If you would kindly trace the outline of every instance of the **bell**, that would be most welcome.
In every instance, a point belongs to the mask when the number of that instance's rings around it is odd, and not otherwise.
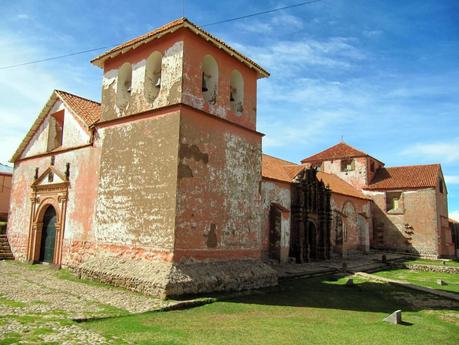
[[[206,83],[205,77],[203,72],[202,77],[202,90],[203,92],[207,92],[208,90]]]
[[[156,82],[155,85],[156,88],[160,88],[161,86],[161,77],[159,77]]]

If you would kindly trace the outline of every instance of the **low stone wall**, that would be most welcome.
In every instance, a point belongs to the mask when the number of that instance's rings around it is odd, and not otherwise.
[[[434,265],[414,264],[394,263],[389,265],[392,265],[390,266],[396,268],[407,269],[415,271],[430,272],[438,272],[442,273],[459,274],[459,268],[455,267],[441,266]]]
[[[270,267],[259,260],[247,260],[216,262],[205,262],[177,264],[166,262],[137,261],[110,257],[96,257],[73,269],[80,278],[97,280],[105,283],[150,295],[164,298],[176,296],[224,291],[236,291],[273,286],[277,285],[278,281],[277,273]]]

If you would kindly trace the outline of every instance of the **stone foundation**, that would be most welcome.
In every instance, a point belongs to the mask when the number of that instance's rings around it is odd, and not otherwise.
[[[225,291],[236,291],[274,286],[278,284],[277,274],[272,268],[258,260],[250,260],[198,263],[180,263],[141,261],[136,261],[111,257],[96,257],[82,264],[78,268],[74,269],[80,278],[97,280],[109,284],[145,294],[164,298],[175,296]]]

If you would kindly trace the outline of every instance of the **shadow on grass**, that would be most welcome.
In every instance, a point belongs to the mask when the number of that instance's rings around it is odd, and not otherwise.
[[[251,295],[238,297],[227,301],[229,302],[279,306],[301,307],[335,309],[354,311],[389,313],[399,309],[406,311],[418,311],[427,309],[434,310],[450,310],[459,307],[459,303],[447,300],[428,294],[386,284],[359,280],[352,286],[345,285],[345,279],[337,279],[333,276],[310,279],[301,279],[282,282],[277,289],[265,290]]]

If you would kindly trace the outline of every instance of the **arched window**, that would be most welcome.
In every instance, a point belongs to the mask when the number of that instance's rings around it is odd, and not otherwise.
[[[131,91],[132,81],[132,66],[128,63],[124,63],[118,71],[117,88],[116,103],[120,108],[124,108],[128,104]]]
[[[146,62],[145,78],[144,83],[144,89],[145,95],[148,100],[154,100],[159,93],[161,86],[161,76],[162,56],[160,52],[154,51],[148,58]]]
[[[218,85],[218,66],[216,60],[210,55],[206,55],[203,60],[202,67],[202,93],[205,101],[210,104],[215,104],[217,99]]]
[[[244,82],[243,78],[241,74],[238,70],[233,70],[231,74],[230,89],[230,100],[231,110],[238,115],[242,114],[243,110],[244,90]]]

